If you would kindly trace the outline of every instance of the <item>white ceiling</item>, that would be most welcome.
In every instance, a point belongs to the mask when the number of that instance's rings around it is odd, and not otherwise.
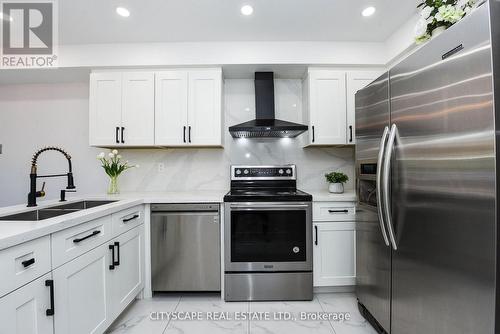
[[[59,0],[59,32],[60,44],[123,43],[202,41],[352,41],[375,42],[385,41],[392,33],[416,12],[417,0],[246,0]],[[240,14],[240,7],[244,4],[251,4],[254,8],[254,14],[248,18]],[[366,18],[361,16],[361,10],[370,5],[376,6],[377,12],[372,17]],[[120,17],[114,12],[117,6],[127,7],[131,13],[129,18]]]

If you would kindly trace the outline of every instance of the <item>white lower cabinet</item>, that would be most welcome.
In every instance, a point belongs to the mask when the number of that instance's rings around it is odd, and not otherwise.
[[[54,270],[55,300],[55,334],[74,334],[103,333],[107,328],[144,287],[144,272],[142,259],[144,255],[143,246],[144,233],[141,225],[90,251]]]
[[[143,263],[141,260],[144,256],[143,246],[144,244],[144,229],[139,226],[127,232],[116,238],[113,245],[116,247],[118,263],[113,271],[110,272],[111,290],[111,298],[110,302],[113,310],[113,317],[117,317],[138,294],[144,288],[144,272]]]
[[[45,284],[52,279],[51,272],[39,278],[1,298],[0,299],[0,333],[17,334],[48,334],[53,333],[53,317],[46,311],[51,309],[50,287]]]
[[[13,270],[6,270],[5,295],[0,298],[0,334],[76,334],[103,333],[144,287],[144,211],[142,206],[137,206],[57,232],[51,235],[31,241],[0,251],[0,265]],[[51,250],[54,260],[51,268],[50,261]]]
[[[355,261],[355,222],[313,222],[313,229],[314,242],[313,253],[313,276],[314,286],[318,287],[327,286],[346,286],[355,285],[356,270]]]
[[[54,321],[56,334],[77,334],[102,333],[112,323],[110,311],[111,289],[110,275],[111,251],[106,243],[82,255],[58,268],[53,272],[55,296],[55,316]]]

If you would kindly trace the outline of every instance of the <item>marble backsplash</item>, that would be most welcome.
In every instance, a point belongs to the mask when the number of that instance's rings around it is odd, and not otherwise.
[[[346,189],[352,189],[354,184],[354,149],[350,147],[337,148],[327,147],[304,148],[304,134],[294,139],[287,138],[277,139],[233,139],[228,132],[228,127],[255,118],[255,108],[253,80],[241,79],[231,79],[224,82],[224,148],[132,149],[122,150],[123,156],[132,163],[139,164],[140,168],[129,170],[120,179],[121,191],[181,191],[204,190],[227,190],[229,186],[229,172],[231,164],[262,165],[287,164],[297,164],[298,187],[305,190],[327,189],[324,174],[330,171],[344,171],[351,179],[346,185]],[[295,122],[302,122],[302,88],[300,80],[279,80],[275,80],[276,117],[282,119]],[[164,169],[160,172],[158,164],[164,164]]]

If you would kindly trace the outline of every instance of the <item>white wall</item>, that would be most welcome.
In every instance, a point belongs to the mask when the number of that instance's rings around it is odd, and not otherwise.
[[[150,66],[214,65],[227,64],[288,64],[363,65],[384,65],[388,62],[385,43],[371,42],[238,42],[180,42],[178,43],[143,43],[109,44],[69,45],[59,46],[59,67],[89,67],[96,68],[101,67]]]
[[[417,13],[394,32],[385,42],[386,46],[387,58],[387,67],[391,67],[403,58],[416,49],[417,45],[415,44],[414,33],[415,26],[417,22],[420,17],[420,13]]]
[[[26,197],[29,190],[30,161],[35,150],[41,147],[51,145],[59,146],[67,150],[72,156],[75,178],[75,183],[80,193],[93,193],[103,189],[102,184],[106,180],[97,167],[96,150],[88,146],[88,84],[61,84],[59,85],[35,85],[1,86],[0,91],[0,142],[3,146],[3,154],[0,154],[0,206],[15,204],[26,203]],[[67,172],[67,161],[60,153],[48,152],[40,156],[39,163],[39,174]],[[67,179],[63,179],[46,179],[46,186],[47,198],[58,198],[60,189],[64,189]],[[41,188],[41,180],[38,187]]]
[[[354,150],[350,148],[302,148],[302,139],[263,139],[257,140],[231,139],[226,127],[255,118],[253,80],[225,80],[225,149],[171,149],[123,150],[124,157],[134,163],[140,164],[141,168],[128,171],[120,178],[121,192],[137,191],[227,190],[229,186],[229,164],[276,164],[297,163],[299,177],[298,186],[305,190],[326,189],[323,173],[333,170],[343,170],[353,179],[354,169]],[[36,149],[45,145],[57,145],[65,148],[73,157],[75,181],[80,194],[105,193],[107,180],[95,157],[102,150],[88,147],[88,85],[81,83],[67,84],[0,86],[0,141],[4,148],[0,158],[0,184],[2,188],[0,195],[0,206],[25,203],[29,184],[29,170],[31,156]],[[276,80],[276,95],[277,117],[296,122],[302,121],[301,80]],[[66,163],[64,158],[56,153],[47,153],[39,159],[39,173],[66,172]],[[65,187],[65,179],[47,179],[47,198],[58,198],[59,190]],[[165,164],[165,172],[158,172],[158,166],[160,162]],[[352,189],[354,184],[350,181],[345,188]]]

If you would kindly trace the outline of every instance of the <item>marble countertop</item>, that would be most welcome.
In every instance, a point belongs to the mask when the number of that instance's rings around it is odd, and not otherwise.
[[[95,195],[68,197],[68,200],[65,204],[83,200],[115,200],[116,202],[93,208],[79,211],[40,221],[0,221],[0,250],[53,233],[68,228],[141,204],[156,203],[218,203],[222,202],[226,191],[198,191],[196,192],[141,192],[127,193],[115,195]],[[57,200],[38,201],[37,208],[27,208],[25,204],[18,205],[0,208],[0,216],[4,216],[39,209],[41,209],[62,204]]]
[[[310,193],[313,197],[313,202],[355,202],[357,198],[354,190],[347,190],[342,194],[335,194],[331,193],[327,190],[304,190],[305,192]]]
[[[0,221],[0,250],[53,233],[68,228],[123,210],[143,203],[143,199],[124,199],[112,203],[97,207],[83,210],[40,221]],[[27,208],[25,204],[10,207],[0,208],[0,216],[14,214],[48,207],[62,204],[56,200],[41,201],[36,208]],[[87,196],[84,198],[77,198],[69,199],[66,203],[70,203],[83,200],[103,199],[99,196]]]
[[[116,202],[93,208],[79,211],[41,221],[0,221],[0,250],[68,228],[141,204],[160,203],[222,203],[226,191],[217,191],[167,192],[137,192],[125,193],[117,195],[95,195],[87,196],[69,197],[66,203],[70,203],[83,200],[116,200]],[[331,194],[327,190],[321,191],[304,190],[313,195],[313,201],[356,201],[356,196],[353,190],[347,191],[343,194]],[[34,210],[36,208],[27,208],[25,203],[24,204],[0,208],[0,216],[2,216]],[[48,200],[44,201],[39,201],[36,209],[41,209],[60,204],[57,200]]]

